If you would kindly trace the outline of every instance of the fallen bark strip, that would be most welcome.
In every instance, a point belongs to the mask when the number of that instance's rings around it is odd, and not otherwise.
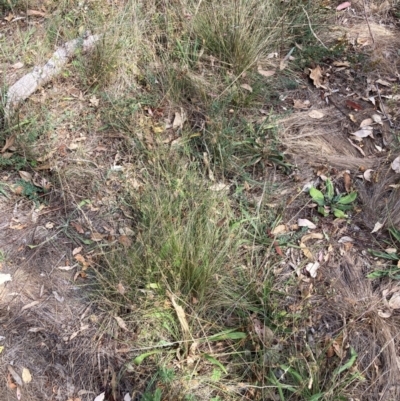
[[[28,98],[40,87],[51,81],[51,79],[60,73],[62,69],[74,55],[77,49],[81,48],[83,53],[85,53],[92,50],[97,42],[101,37],[101,35],[91,35],[84,39],[75,39],[65,43],[64,45],[59,47],[43,67],[34,67],[33,71],[25,75],[10,87],[6,95],[6,104],[4,108],[4,116],[7,122],[8,121],[21,103]]]

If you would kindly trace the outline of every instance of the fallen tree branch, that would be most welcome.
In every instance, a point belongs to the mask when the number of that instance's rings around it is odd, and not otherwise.
[[[62,69],[74,55],[77,49],[81,48],[83,53],[85,53],[92,50],[102,35],[91,35],[83,39],[75,39],[65,43],[65,44],[57,49],[52,56],[43,67],[34,67],[33,71],[25,75],[10,87],[6,95],[6,103],[4,109],[4,117],[6,121],[9,121],[13,114],[22,102],[28,98],[40,87],[51,81],[51,79],[60,73]]]

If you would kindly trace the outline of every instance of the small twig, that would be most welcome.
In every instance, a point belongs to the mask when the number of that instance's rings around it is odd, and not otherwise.
[[[365,0],[362,0],[363,4],[363,7],[364,15],[368,28],[373,44],[375,45],[375,40],[370,26],[368,18],[366,13],[366,9]]]
[[[307,18],[310,30],[313,35],[320,43],[324,48],[328,50],[327,46],[323,43],[321,39],[320,40],[314,31],[312,27],[310,19],[308,14],[304,7],[302,7],[303,10]]]
[[[385,110],[385,108],[381,97],[380,90],[377,85],[376,88],[378,94],[381,107],[381,109],[385,117],[389,123],[390,127],[393,128],[394,126],[393,122],[391,120],[388,116]]]

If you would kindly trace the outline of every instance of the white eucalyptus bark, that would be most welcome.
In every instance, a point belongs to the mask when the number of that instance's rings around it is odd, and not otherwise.
[[[37,89],[51,81],[53,77],[54,77],[60,73],[64,67],[74,55],[77,49],[81,48],[83,53],[91,51],[94,47],[96,43],[101,37],[101,35],[91,35],[84,39],[75,39],[65,43],[64,45],[58,48],[44,66],[40,67],[34,67],[33,71],[25,75],[10,87],[6,95],[6,104],[4,108],[4,116],[6,120],[9,120],[10,118],[22,102],[31,96]]]

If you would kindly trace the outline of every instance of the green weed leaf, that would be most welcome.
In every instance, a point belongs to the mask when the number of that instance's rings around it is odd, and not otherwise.
[[[230,340],[234,340],[243,339],[247,337],[247,334],[242,332],[236,332],[232,330],[228,330],[221,332],[211,336],[206,339],[209,341],[215,341]]]
[[[134,364],[139,365],[148,357],[152,355],[157,354],[164,352],[163,350],[154,350],[142,354],[136,357],[133,361]]]
[[[326,196],[329,201],[333,201],[332,200],[334,196],[334,189],[332,181],[329,179],[327,179],[326,182]]]
[[[206,353],[203,353],[202,355],[205,359],[213,364],[218,367],[226,374],[228,373],[223,365],[216,359],[210,355]]]
[[[339,204],[346,205],[350,204],[355,201],[355,200],[357,197],[357,192],[353,192],[345,196],[340,198],[338,201]]]
[[[345,218],[349,217],[341,210],[336,208],[333,208],[333,212],[335,217],[340,218]]]
[[[400,231],[394,228],[390,228],[389,231],[392,236],[398,241],[400,242]]]
[[[350,357],[348,361],[343,365],[334,370],[334,376],[336,376],[345,371],[351,368],[354,364],[356,360],[358,355],[356,351],[355,351],[353,347],[351,347],[350,350]]]
[[[313,187],[311,187],[309,192],[314,202],[315,202],[320,206],[324,206],[325,202],[323,193],[315,188]]]
[[[325,217],[329,215],[329,211],[326,210],[325,207],[321,206],[318,207],[318,212]]]

